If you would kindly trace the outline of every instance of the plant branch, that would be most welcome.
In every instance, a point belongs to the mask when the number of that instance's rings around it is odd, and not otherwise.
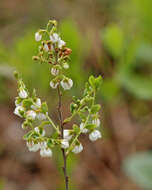
[[[61,107],[62,109],[62,103],[61,96],[62,96],[61,94],[59,84],[58,87],[57,86],[59,101],[58,105],[58,109],[60,124],[61,136],[62,140],[64,138],[63,134],[64,130],[63,125],[62,112]],[[64,176],[65,180],[65,186],[66,190],[70,189],[68,188],[69,186],[69,179],[67,175],[67,157],[64,149],[62,147],[61,149],[63,157],[64,164],[63,169]]]

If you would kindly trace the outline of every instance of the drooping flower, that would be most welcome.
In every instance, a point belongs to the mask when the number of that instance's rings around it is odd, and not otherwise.
[[[50,35],[50,41],[51,39],[52,43],[56,43],[56,42],[60,41],[60,38],[58,34],[56,33],[52,33],[54,34]]]
[[[83,147],[81,143],[80,145],[76,145],[73,149],[72,152],[76,154],[80,153],[83,149]]]
[[[36,112],[32,110],[30,110],[26,112],[26,116],[30,119],[34,120],[36,117]]]
[[[45,42],[43,49],[44,47],[44,51],[47,52],[49,51],[49,48],[47,44]]]
[[[67,44],[62,40],[60,39],[58,42],[58,46],[60,49]]]
[[[42,35],[38,32],[36,32],[35,35],[35,39],[36,41],[40,41],[42,39]]]
[[[21,106],[17,106],[14,111],[14,114],[20,116],[18,117],[22,117],[22,112],[24,114],[25,109],[23,109],[25,108]]]
[[[57,88],[57,87],[59,83],[59,82],[50,81],[50,85],[53,89]]]
[[[67,79],[63,79],[61,82],[61,86],[62,86],[64,90],[68,90],[73,86],[73,82],[72,79],[66,78]]]
[[[62,139],[61,142],[61,148],[66,149],[69,147],[69,143],[67,139]]]
[[[31,108],[34,110],[36,110],[41,107],[41,102],[40,98],[37,98],[35,104],[36,105],[31,105]]]
[[[42,113],[37,113],[37,119],[40,120],[45,120],[46,119],[46,115]]]
[[[67,140],[70,140],[72,137],[71,133],[70,135],[70,130],[66,129],[64,129],[63,134],[63,138]]]
[[[59,69],[53,67],[51,70],[51,74],[55,76],[57,76],[59,73]]]
[[[84,127],[84,123],[81,123],[80,125],[80,129],[82,133],[87,133],[89,130],[85,128]]]
[[[34,144],[34,143],[35,142],[31,141],[26,143],[29,150],[29,151],[36,152],[40,149],[39,142],[38,144]]]
[[[22,89],[19,91],[19,97],[24,99],[27,98],[28,94],[26,90]]]
[[[69,67],[68,63],[64,62],[66,63],[62,63],[64,64],[62,65],[64,69],[68,69]]]
[[[47,142],[45,141],[41,141],[43,142],[39,142],[40,148],[42,149],[46,149],[47,147]]]
[[[101,134],[100,131],[96,130],[95,130],[89,134],[89,138],[91,141],[95,141],[103,136]]]
[[[46,149],[41,149],[40,151],[40,155],[43,157],[52,157],[52,150],[48,148],[47,149],[45,148]]]
[[[92,123],[98,127],[100,126],[100,119],[98,118],[94,118],[96,119],[92,120]]]
[[[40,130],[39,127],[35,127],[34,130],[34,131],[42,136],[45,136],[45,130],[44,129]]]

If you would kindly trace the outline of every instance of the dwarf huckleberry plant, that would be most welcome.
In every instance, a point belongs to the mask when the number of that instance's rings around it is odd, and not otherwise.
[[[33,60],[39,61],[41,63],[45,63],[50,65],[50,79],[51,77],[50,87],[57,90],[59,102],[58,106],[59,122],[57,125],[48,114],[48,107],[46,102],[42,102],[40,98],[36,94],[35,90],[30,94],[23,81],[19,76],[19,75],[16,71],[14,74],[18,82],[18,95],[16,98],[15,103],[16,107],[13,113],[24,119],[22,124],[22,128],[29,131],[23,137],[26,142],[27,147],[30,151],[35,152],[40,151],[40,155],[43,157],[52,157],[52,151],[55,147],[59,147],[61,149],[63,157],[64,165],[63,169],[65,181],[65,186],[66,190],[68,190],[67,160],[67,159],[71,152],[78,154],[83,150],[83,146],[80,142],[79,138],[82,133],[88,134],[91,141],[95,141],[100,138],[101,138],[101,134],[99,130],[100,122],[99,115],[100,105],[95,103],[95,99],[96,93],[100,86],[102,80],[101,76],[96,78],[92,76],[89,77],[89,81],[86,83],[84,91],[81,100],[73,96],[73,101],[70,106],[70,110],[71,114],[68,118],[63,119],[62,114],[62,90],[66,91],[71,89],[73,85],[73,80],[64,74],[65,69],[69,69],[69,57],[72,51],[66,47],[66,43],[62,40],[57,30],[57,22],[50,20],[47,25],[46,29],[38,30],[35,34],[35,40],[40,43],[37,56],[33,56]],[[79,122],[77,125],[76,123],[72,124],[70,129],[66,128],[67,124],[77,116]],[[46,127],[51,128],[51,134],[47,134]]]

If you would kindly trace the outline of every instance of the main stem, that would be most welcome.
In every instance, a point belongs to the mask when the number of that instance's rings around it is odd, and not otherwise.
[[[58,85],[57,89],[58,91],[58,95],[59,101],[58,106],[58,110],[60,122],[61,137],[62,139],[64,138],[63,135],[63,129],[64,131],[63,123],[62,112],[61,107],[62,109],[62,103],[61,96],[62,96],[59,85]],[[65,184],[65,190],[68,190],[69,188],[69,179],[67,173],[67,157],[64,149],[62,147],[61,149],[63,157],[64,164],[63,169]]]

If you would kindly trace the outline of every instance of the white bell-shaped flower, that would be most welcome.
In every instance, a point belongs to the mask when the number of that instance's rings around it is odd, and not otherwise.
[[[42,113],[37,113],[37,116],[36,116],[38,120],[46,120],[46,115]]]
[[[30,110],[26,112],[27,119],[28,118],[34,120],[35,120],[36,116],[36,112],[32,110]]]
[[[69,64],[65,62],[66,63],[62,63],[64,64],[62,65],[64,69],[68,69],[69,68]]]
[[[24,99],[28,97],[28,94],[26,90],[22,89],[19,91],[19,97]]]
[[[41,102],[40,98],[37,98],[35,104],[36,105],[31,105],[31,108],[34,110],[36,110],[41,107]]]
[[[35,35],[35,39],[36,41],[40,41],[42,39],[42,35],[38,32],[36,32]]]
[[[43,157],[52,157],[52,150],[47,148],[48,149],[41,149],[40,151],[40,155]]]
[[[34,144],[34,142],[32,141],[30,142],[28,142],[26,143],[29,150],[29,151],[36,152],[40,149],[40,148],[39,144]]]
[[[61,82],[61,86],[62,86],[64,90],[68,90],[73,86],[73,82],[72,79],[66,78],[67,79],[63,79]]]
[[[58,42],[58,46],[60,49],[67,44],[62,40],[59,40]]]
[[[46,149],[47,147],[47,142],[45,141],[41,141],[43,142],[39,142],[40,148],[42,149]]]
[[[57,76],[59,73],[59,69],[55,68],[52,68],[51,70],[51,74],[55,76]]]
[[[54,34],[50,35],[50,39],[52,43],[56,43],[56,42],[60,41],[60,38],[58,34],[56,33],[52,33]]]
[[[66,149],[69,147],[69,143],[67,139],[62,139],[61,142],[61,148]]]
[[[89,138],[91,141],[95,141],[103,136],[101,134],[100,131],[96,130],[95,130],[89,134]]]
[[[21,106],[17,106],[14,111],[14,114],[20,116],[18,117],[22,117],[21,111],[22,112],[24,113],[25,109]]]
[[[76,154],[80,153],[83,149],[83,147],[81,143],[80,145],[76,145],[73,149],[72,152]]]
[[[43,49],[44,47],[44,51],[47,52],[49,51],[49,47],[45,42]]]
[[[100,125],[100,119],[98,118],[94,118],[96,119],[92,120],[92,124],[96,125],[98,128]]]
[[[50,81],[50,86],[54,89],[56,89],[59,83],[58,82]]]
[[[72,136],[70,133],[70,130],[66,129],[64,129],[63,134],[63,138],[67,140],[71,140]]]
[[[85,128],[84,127],[84,123],[81,123],[80,125],[80,129],[82,133],[87,133],[89,130]]]
[[[45,131],[44,128],[41,132],[39,128],[40,127],[36,127],[35,126],[34,131],[42,136],[45,136]]]

